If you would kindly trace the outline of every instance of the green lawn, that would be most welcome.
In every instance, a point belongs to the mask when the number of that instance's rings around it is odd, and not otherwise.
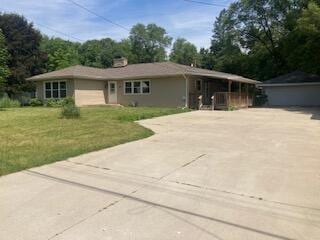
[[[38,108],[25,108],[7,109],[0,111],[0,176],[32,167],[50,163],[89,152],[113,146],[119,144],[151,136],[153,132],[133,122],[136,120],[177,113],[182,112],[187,110],[168,108],[129,108],[95,107],[81,108],[81,119],[60,119],[60,109],[54,108]]]

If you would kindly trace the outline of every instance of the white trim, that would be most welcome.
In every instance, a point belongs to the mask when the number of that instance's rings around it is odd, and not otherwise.
[[[136,80],[124,81],[123,86],[123,94],[126,95],[150,95],[151,93],[151,80],[147,79],[148,80]],[[143,93],[142,81],[143,82],[149,82],[149,92],[147,93]],[[140,93],[134,93],[134,83],[136,82],[140,82]],[[131,83],[131,93],[126,93],[126,83]]]
[[[60,92],[61,91],[60,84],[61,82],[65,82],[65,89],[62,89],[66,91],[66,98],[67,96],[67,80],[54,80],[52,81],[44,81],[43,84],[43,95],[44,93],[43,98],[46,99],[61,99]],[[53,98],[53,86],[52,86],[54,82],[58,82],[58,98]],[[46,83],[50,83],[51,93],[51,97],[49,98],[46,97]]]
[[[320,85],[320,82],[305,82],[303,83],[282,83],[274,84],[276,83],[272,84],[271,83],[269,84],[259,84],[256,86],[261,87],[270,87],[287,86],[305,86]]]

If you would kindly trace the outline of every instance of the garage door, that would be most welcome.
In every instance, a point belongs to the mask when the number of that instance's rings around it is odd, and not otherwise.
[[[269,105],[274,106],[320,106],[320,85],[301,85],[299,86],[280,86],[264,87],[265,91],[268,96]]]
[[[102,105],[106,103],[105,98],[105,82],[103,81],[87,80],[75,80],[75,98],[76,104],[79,106],[94,105]]]

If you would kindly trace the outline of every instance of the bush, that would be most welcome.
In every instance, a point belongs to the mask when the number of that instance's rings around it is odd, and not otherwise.
[[[64,100],[62,99],[50,99],[48,100],[47,100],[45,105],[47,106],[45,107],[51,107],[55,108],[62,107],[64,104]]]
[[[76,104],[69,103],[67,104],[62,107],[61,116],[63,118],[69,118],[67,119],[74,118],[79,118],[80,116],[80,110],[79,108],[74,105]]]
[[[0,99],[0,108],[16,108],[21,106],[20,102],[16,100],[10,99],[9,97],[5,96],[4,97]]]
[[[231,105],[231,106],[228,107],[228,111],[233,111],[238,110],[236,106]]]
[[[74,98],[70,97],[66,97],[63,101],[63,105],[67,105],[70,104],[75,105],[75,101]]]
[[[43,103],[40,99],[34,98],[30,100],[29,105],[33,107],[42,106],[43,104]]]

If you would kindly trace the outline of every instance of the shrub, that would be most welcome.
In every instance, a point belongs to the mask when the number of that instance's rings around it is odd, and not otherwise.
[[[69,118],[67,119],[74,118],[79,118],[80,116],[80,110],[79,108],[74,105],[76,104],[69,103],[67,104],[66,104],[62,107],[61,116],[63,118]]]
[[[232,111],[239,110],[234,106],[232,105],[228,107],[228,111]]]
[[[16,100],[10,99],[9,97],[5,96],[4,97],[0,99],[0,108],[16,108],[21,106],[20,102]]]
[[[70,97],[66,97],[63,101],[63,105],[66,105],[71,104],[75,105],[75,101],[74,98]]]
[[[40,99],[34,98],[30,100],[29,105],[33,107],[42,106],[43,104],[43,103]]]
[[[51,99],[47,100],[45,105],[48,107],[59,108],[57,107],[62,107],[64,104],[64,100],[62,99]]]

